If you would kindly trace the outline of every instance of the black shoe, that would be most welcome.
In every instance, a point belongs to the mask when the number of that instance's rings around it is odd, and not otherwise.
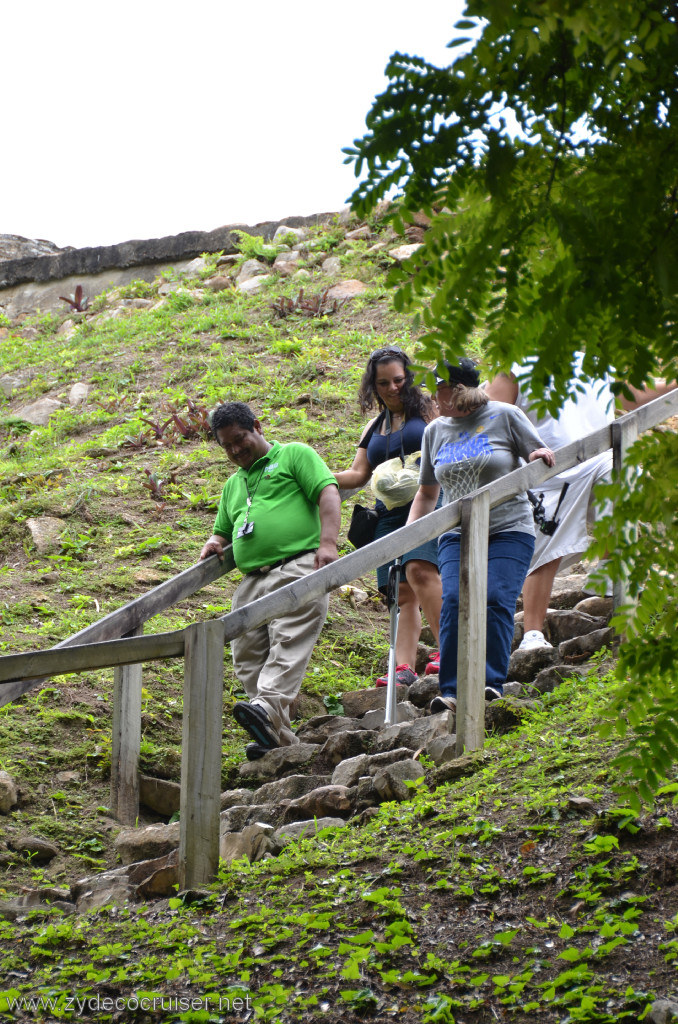
[[[490,702],[502,698],[503,694],[501,690],[495,687],[491,686],[486,686],[484,693],[486,702]]]
[[[242,701],[234,704],[233,713],[235,720],[249,733],[252,740],[266,750],[280,746],[279,738],[272,726],[269,717],[262,707]]]
[[[260,743],[252,742],[246,745],[245,752],[246,758],[250,761],[260,760],[267,752],[271,748],[265,748]]]
[[[430,710],[431,714],[435,714],[447,711],[452,711],[455,715],[456,713],[457,702],[455,697],[438,695],[430,702]]]

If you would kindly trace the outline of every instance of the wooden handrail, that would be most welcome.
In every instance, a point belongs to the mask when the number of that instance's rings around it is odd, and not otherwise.
[[[235,567],[231,546],[225,548],[224,559],[220,562],[216,555],[197,563],[87,627],[51,648],[45,654],[83,645],[93,646],[97,643],[122,637],[140,628],[147,620],[195,593]],[[47,676],[39,676],[23,671],[14,675],[1,678],[14,679],[0,688],[0,707],[20,697],[24,693],[43,682]],[[133,663],[122,661],[114,661],[106,664],[119,665]],[[161,657],[177,655],[157,655]]]
[[[122,823],[133,824],[138,814],[138,767],[141,708],[141,663],[159,658],[184,657],[185,669],[180,812],[181,829],[179,853],[180,884],[185,888],[212,881],[218,867],[223,643],[293,610],[463,522],[460,575],[457,752],[482,746],[484,735],[484,671],[489,509],[521,491],[537,488],[542,481],[612,448],[616,469],[623,465],[625,448],[637,434],[678,411],[678,391],[651,403],[557,452],[555,467],[549,468],[538,460],[313,573],[216,620],[197,623],[170,633],[137,636],[143,621],[235,567],[230,548],[221,563],[214,555],[49,650],[0,657],[0,707],[51,675],[115,666],[114,750],[117,761],[112,767],[111,805]]]
[[[19,680],[31,681],[34,686],[42,679],[49,676],[138,663],[159,659],[182,657],[184,653],[184,628],[172,632],[117,639],[103,642],[5,656],[0,664],[0,683],[7,685]]]
[[[366,572],[406,551],[440,535],[460,523],[461,499],[440,508],[409,526],[405,526],[317,571],[222,617],[225,643],[246,632],[293,610],[331,590],[355,580]],[[3,687],[23,680],[35,686],[39,674],[118,666],[148,660],[182,656],[181,631],[77,645],[76,640],[93,634],[97,625],[129,620],[115,620],[116,612],[87,628],[63,644],[42,652],[30,652],[0,657],[0,683]],[[481,489],[490,493],[490,507],[527,488],[533,489],[542,481],[611,447],[610,428],[606,427],[585,439],[559,450],[555,468],[546,467],[542,462],[526,465]],[[218,560],[213,555],[209,562]]]
[[[175,657],[183,655],[183,630],[75,646],[78,639],[94,637],[96,627],[115,621],[115,617],[138,603],[150,613],[152,595],[164,591],[161,611],[165,606],[173,585],[185,577],[196,580],[203,565],[205,584],[233,568],[231,552],[221,565],[215,556],[195,566],[78,634],[53,649],[0,656],[0,706],[12,699],[13,687],[28,689],[47,675]],[[338,587],[349,583],[382,564],[429,540],[436,538],[460,523],[462,498],[460,499],[286,586],[221,617],[225,643],[293,610]],[[537,489],[540,483],[613,447],[611,424],[558,450],[555,467],[549,468],[541,460],[524,466],[473,493],[488,492],[490,508],[527,489]],[[678,413],[678,391],[673,391],[620,418],[615,424],[636,420],[640,432]],[[184,589],[182,596],[195,591]]]

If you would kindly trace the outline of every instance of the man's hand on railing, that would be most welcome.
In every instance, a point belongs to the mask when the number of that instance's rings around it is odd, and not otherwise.
[[[214,554],[218,556],[219,560],[223,560],[224,550],[224,538],[218,535],[212,535],[203,547],[200,556],[200,560],[204,560]]]
[[[316,552],[315,557],[314,568],[318,569],[330,564],[339,558],[336,544],[330,541],[324,542],[322,540]]]
[[[530,453],[528,460],[530,462],[536,461],[538,459],[542,459],[549,467],[553,467],[555,464],[555,455],[553,451],[546,447],[539,448]]]
[[[320,522],[320,532],[319,545],[315,555],[314,569],[320,569],[338,559],[337,542],[340,526],[341,515],[339,493],[335,485],[331,484],[324,487],[320,493],[317,500]]]

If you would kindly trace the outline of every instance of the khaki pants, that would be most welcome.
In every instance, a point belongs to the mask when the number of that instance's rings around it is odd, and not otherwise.
[[[251,702],[262,707],[267,713],[273,727],[278,733],[281,747],[299,742],[290,726],[289,707],[298,694],[315,644],[327,615],[329,596],[325,594],[293,612],[232,640],[231,649],[235,674]],[[236,590],[232,602],[233,611],[314,571],[314,553],[308,553],[262,575],[247,575]]]

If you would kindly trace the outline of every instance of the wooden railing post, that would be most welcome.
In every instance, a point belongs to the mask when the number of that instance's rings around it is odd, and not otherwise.
[[[179,881],[181,890],[213,882],[218,868],[223,693],[224,627],[218,619],[187,626],[185,633],[185,677],[184,681],[180,813]]]
[[[114,671],[110,802],[113,815],[124,825],[135,825],[139,810],[139,794],[138,771],[141,736],[142,676],[142,663],[115,667]],[[129,637],[143,635],[143,624],[125,635]]]
[[[484,695],[485,683],[489,509],[489,493],[485,491],[461,500],[461,534],[458,632],[458,674],[456,752],[459,756],[465,751],[481,749],[484,741],[485,727],[484,713],[485,705]]]
[[[625,469],[626,455],[628,450],[638,438],[638,416],[632,415],[611,423],[611,429],[613,460],[613,470],[621,477]],[[613,589],[613,606],[615,610],[629,601],[627,583],[626,578],[614,582]],[[629,522],[626,526],[626,540],[628,544],[632,544],[636,535],[636,525]]]

